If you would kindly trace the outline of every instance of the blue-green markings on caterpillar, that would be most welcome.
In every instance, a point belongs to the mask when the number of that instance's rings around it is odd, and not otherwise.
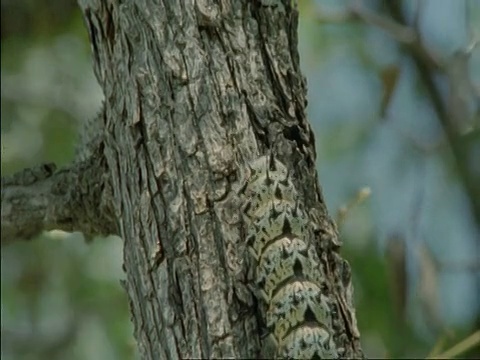
[[[288,359],[338,359],[338,353],[332,341],[332,338],[328,331],[321,327],[313,325],[305,324],[300,331],[292,331],[279,345],[279,350],[277,354],[277,358]]]
[[[306,235],[306,228],[307,218],[303,212],[294,204],[276,199],[259,205],[254,216],[249,218],[249,226],[247,234],[247,243],[252,254],[256,261],[259,261],[262,253],[268,245],[270,243],[277,240],[278,237],[285,235],[294,236],[302,238]]]
[[[243,204],[242,211],[247,230],[246,243],[252,258],[253,289],[262,303],[264,322],[269,330],[271,338],[276,347],[275,358],[297,358],[301,359],[324,358],[338,358],[338,352],[330,331],[332,325],[331,310],[328,297],[322,293],[322,286],[325,282],[320,271],[320,262],[312,241],[312,226],[300,201],[290,173],[285,165],[271,155],[260,157],[248,165],[243,176],[239,193],[242,197]]]
[[[256,280],[262,291],[262,295],[268,303],[273,297],[273,293],[284,283],[290,279],[303,276],[307,279],[316,282],[320,282],[319,273],[317,270],[319,264],[314,262],[311,252],[315,250],[311,246],[310,249],[303,240],[296,238],[284,237],[272,243],[266,248],[260,259],[257,267]]]

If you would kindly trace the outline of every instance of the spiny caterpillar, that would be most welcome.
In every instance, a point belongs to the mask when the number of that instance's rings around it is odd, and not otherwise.
[[[274,344],[276,358],[297,359],[319,359],[339,357],[333,338],[329,332],[332,322],[329,300],[323,291],[325,283],[320,271],[319,259],[312,243],[312,230],[302,205],[299,201],[297,192],[286,166],[270,155],[261,157],[249,164],[238,193],[244,198],[243,213],[247,229],[246,243],[252,258],[250,271],[255,292],[261,304],[261,312]]]

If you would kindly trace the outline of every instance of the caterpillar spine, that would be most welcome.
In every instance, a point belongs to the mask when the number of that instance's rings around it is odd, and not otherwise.
[[[313,359],[334,358],[339,357],[330,329],[332,324],[331,311],[328,298],[322,291],[325,280],[321,275],[319,258],[313,246],[312,228],[286,166],[271,155],[260,157],[250,164],[243,178],[239,193],[244,198],[243,213],[247,229],[246,243],[251,257],[251,271],[253,278],[253,287],[261,304],[261,311],[275,347],[275,358]]]

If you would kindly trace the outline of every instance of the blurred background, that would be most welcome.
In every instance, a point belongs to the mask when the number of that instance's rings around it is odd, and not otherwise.
[[[344,244],[342,255],[352,264],[358,324],[367,357],[399,358],[420,357],[441,353],[480,329],[480,46],[480,0],[364,0],[300,0],[299,51],[308,86],[308,116],[316,134],[318,172],[330,213],[338,222]],[[123,276],[122,241],[114,236],[87,244],[81,235],[51,232],[34,241],[3,246],[1,252],[1,359],[138,359],[126,297],[119,283]],[[80,12],[74,1],[56,0],[19,1],[1,0],[1,171],[7,174],[38,163],[54,161],[61,166],[73,159],[79,125],[98,110],[103,95],[92,73],[90,45]],[[462,353],[461,357],[479,358],[479,346]]]

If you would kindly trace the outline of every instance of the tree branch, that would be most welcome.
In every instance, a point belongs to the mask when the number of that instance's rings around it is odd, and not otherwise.
[[[468,147],[464,140],[455,128],[453,119],[449,118],[453,115],[449,114],[448,110],[437,83],[434,81],[435,73],[439,68],[435,66],[428,60],[433,57],[427,57],[423,55],[430,53],[421,45],[421,51],[413,44],[405,44],[405,48],[407,52],[411,57],[428,94],[441,126],[450,145],[460,179],[468,196],[472,212],[476,221],[477,227],[480,223],[480,189],[477,185],[478,180],[470,167]],[[387,7],[392,17],[402,25],[407,24],[399,2],[387,2]]]
[[[1,184],[1,245],[20,239],[29,240],[38,235],[43,231],[57,229],[65,231],[81,231],[88,237],[99,234],[109,234],[114,232],[112,217],[108,215],[110,211],[105,211],[105,191],[108,187],[97,161],[85,161],[56,171],[56,166],[51,163],[29,168],[7,177],[2,177]]]
[[[450,145],[460,180],[468,196],[471,209],[477,224],[480,224],[480,190],[477,185],[479,179],[470,168],[470,162],[469,145],[465,137],[460,134],[457,128],[458,119],[468,118],[468,110],[464,108],[449,109],[447,102],[442,96],[439,86],[434,80],[437,74],[446,75],[452,83],[452,78],[459,75],[449,73],[448,63],[440,58],[423,42],[417,29],[419,16],[421,8],[417,9],[413,26],[408,25],[402,10],[400,1],[387,1],[386,4],[390,17],[375,13],[364,6],[361,0],[354,0],[342,12],[334,14],[322,14],[317,17],[319,21],[324,22],[362,21],[367,24],[374,26],[386,32],[402,46],[406,52],[412,59],[421,80],[424,85],[440,124],[445,134],[446,139]],[[460,94],[451,94],[450,97],[461,98]],[[459,91],[451,86],[450,92]],[[466,49],[465,56],[472,50]],[[476,45],[474,40],[469,48]]]
[[[336,14],[320,15],[317,17],[320,22],[334,22],[357,21],[361,21],[369,25],[374,26],[384,31],[401,44],[408,47],[410,51],[420,58],[431,68],[439,71],[443,71],[443,65],[434,53],[423,44],[415,29],[408,26],[402,23],[376,13],[363,6],[361,1],[355,1],[346,7],[344,11]]]

